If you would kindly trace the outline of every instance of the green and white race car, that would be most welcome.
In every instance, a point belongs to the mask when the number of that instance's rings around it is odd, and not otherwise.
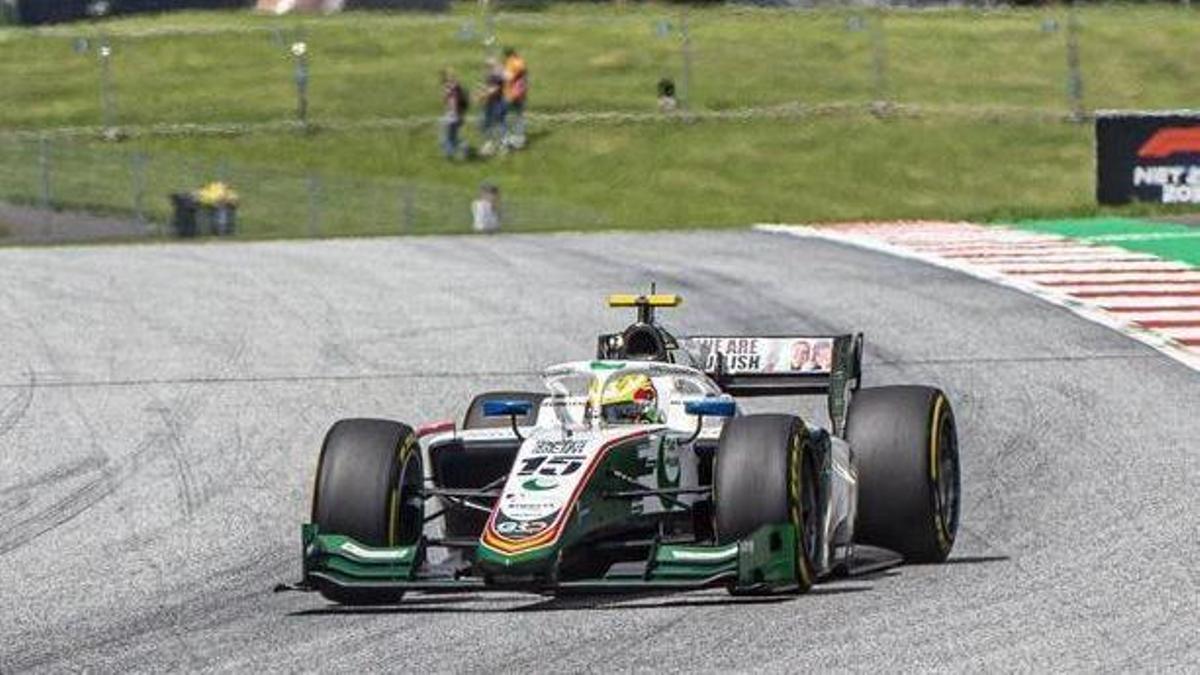
[[[620,333],[599,336],[597,359],[554,365],[544,371],[546,393],[509,391],[480,394],[470,403],[461,427],[450,421],[417,427],[385,419],[338,420],[326,435],[317,469],[310,522],[302,526],[303,579],[279,589],[312,590],[342,604],[396,603],[407,591],[523,590],[536,593],[607,592],[724,587],[735,593],[797,593],[824,579],[907,562],[943,562],[954,544],[960,505],[958,442],[951,404],[941,390],[919,386],[860,388],[862,335],[803,337],[673,336],[655,320],[655,309],[681,304],[676,295],[610,296],[610,306],[637,308],[637,321]],[[745,414],[737,401],[745,396],[825,395],[831,428],[814,427],[793,413]]]

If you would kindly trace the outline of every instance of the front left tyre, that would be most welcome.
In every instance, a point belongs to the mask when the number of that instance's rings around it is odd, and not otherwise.
[[[410,546],[419,543],[423,530],[424,514],[422,457],[415,433],[408,425],[388,420],[368,419],[347,419],[336,422],[325,437],[319,459],[312,504],[312,522],[316,524],[319,532],[347,536],[364,545],[374,547]],[[343,604],[390,604],[400,601],[403,592],[341,587],[322,583],[317,588],[326,599]]]

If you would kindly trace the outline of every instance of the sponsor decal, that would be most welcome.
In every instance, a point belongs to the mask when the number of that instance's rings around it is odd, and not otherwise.
[[[1165,158],[1178,154],[1200,154],[1200,127],[1170,127],[1157,130],[1138,150],[1138,156],[1143,158],[1160,159]]]
[[[1100,203],[1115,204],[1142,201],[1170,204],[1200,204],[1200,115],[1119,114],[1102,116],[1096,120],[1097,165],[1098,169],[1097,198]]]
[[[534,501],[523,500],[503,505],[500,515],[505,518],[524,521],[541,519],[555,514],[562,505],[557,501]]]
[[[540,491],[551,490],[558,486],[558,482],[553,480],[546,479],[546,484],[541,483],[542,479],[537,476],[526,481],[521,485],[522,489],[532,491]]]
[[[352,557],[370,561],[381,561],[398,562],[407,559],[412,549],[405,548],[397,549],[369,549],[361,547],[350,541],[346,541],[339,547],[342,552]]]
[[[679,487],[682,472],[678,452],[678,439],[663,436],[659,444],[656,465],[656,475],[658,488],[675,488]]]
[[[535,474],[543,476],[568,476],[575,473],[583,466],[587,459],[586,455],[557,455],[553,456],[536,455],[517,459],[519,466],[516,476],[526,476]]]
[[[1200,165],[1174,165],[1172,166],[1135,166],[1133,173],[1133,184],[1135,188],[1154,187],[1160,190],[1160,201],[1165,204],[1170,203],[1200,203]]]
[[[829,373],[832,365],[833,338],[815,337],[776,338],[772,337],[696,337],[688,340],[688,346],[698,358],[705,372],[714,373],[719,369],[728,374]]]
[[[649,430],[639,430],[602,443],[596,438],[584,441],[569,438],[567,443],[546,440],[542,453],[538,452],[540,440],[531,440],[521,449],[504,492],[505,496],[497,505],[481,537],[482,544],[490,549],[506,555],[521,553],[553,544],[559,538],[568,515],[598,465],[602,463],[610,449],[631,441],[640,441],[648,434]]]
[[[540,520],[536,521],[521,521],[507,520],[497,524],[496,529],[499,533],[512,536],[523,537],[532,536],[545,530],[549,525],[548,523]]]
[[[584,451],[588,441],[575,439],[553,440],[539,439],[530,452],[536,455],[573,454],[578,454]]]
[[[681,562],[713,562],[734,559],[738,553],[738,544],[734,543],[722,548],[717,548],[709,550],[685,549],[670,549],[672,559]],[[745,543],[747,547],[752,547],[753,539],[747,539]]]

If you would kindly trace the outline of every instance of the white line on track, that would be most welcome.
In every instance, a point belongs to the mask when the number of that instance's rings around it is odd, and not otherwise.
[[[1107,285],[1148,284],[1171,285],[1200,283],[1200,271],[1188,273],[1116,273],[1084,274],[1058,274],[1054,273],[1037,275],[1027,275],[1026,280],[1046,286],[1057,286],[1088,285],[1092,286]]]
[[[1040,268],[1064,265],[1102,265],[1106,267],[1115,265],[1154,262],[1159,259],[1147,254],[1114,255],[1110,254],[1090,254],[1086,252],[1078,252],[1074,255],[1052,255],[1043,257],[1017,256],[998,256],[980,259],[971,257],[949,256],[941,257],[962,259],[971,263],[996,267],[1019,267],[1036,266]]]
[[[1139,308],[1153,308],[1157,309],[1180,308],[1200,308],[1200,294],[1193,294],[1185,297],[1144,297],[1108,296],[1097,298],[1087,298],[1088,304],[1095,304],[1105,309],[1116,310]]]
[[[1182,328],[1168,327],[1170,328],[1159,328],[1160,331],[1185,344],[1189,344],[1200,343],[1200,327]]]
[[[1098,260],[1155,260],[1155,256],[1145,253],[1132,253],[1127,251],[1115,250],[1109,247],[1091,249],[1065,248],[1042,248],[1038,249],[994,247],[969,249],[957,249],[939,250],[922,246],[920,250],[941,255],[942,257],[968,259],[989,262],[999,259],[1004,260],[1014,259],[1047,260],[1075,259]]]
[[[1183,263],[1167,262],[1143,261],[1145,262],[1113,262],[1039,265],[1041,264],[1013,264],[1000,269],[1004,274],[1043,274],[1054,273],[1063,274],[1116,273],[1183,273],[1193,271]]]
[[[1126,320],[1148,328],[1168,327],[1172,326],[1183,327],[1200,327],[1200,310],[1154,310],[1139,312],[1128,312],[1122,315]]]
[[[1178,232],[1136,233],[1130,233],[1103,235],[1098,235],[1082,237],[1083,240],[1091,242],[1132,242],[1200,238],[1200,231],[1180,231]]]
[[[1094,297],[1145,294],[1151,293],[1160,294],[1200,294],[1200,281],[1175,284],[1156,282],[1138,282],[1115,284],[1104,284],[1086,283],[1042,285],[1051,287],[1062,293],[1068,294],[1076,297]]]

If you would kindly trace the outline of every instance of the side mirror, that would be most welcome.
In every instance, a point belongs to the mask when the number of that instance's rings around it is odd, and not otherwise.
[[[719,398],[715,397],[689,401],[685,403],[685,412],[690,415],[710,417],[731,417],[735,415],[736,411],[736,405],[733,400],[726,398]]]
[[[525,400],[486,400],[483,404],[483,415],[486,417],[515,417],[528,415],[532,409],[532,402]]]

